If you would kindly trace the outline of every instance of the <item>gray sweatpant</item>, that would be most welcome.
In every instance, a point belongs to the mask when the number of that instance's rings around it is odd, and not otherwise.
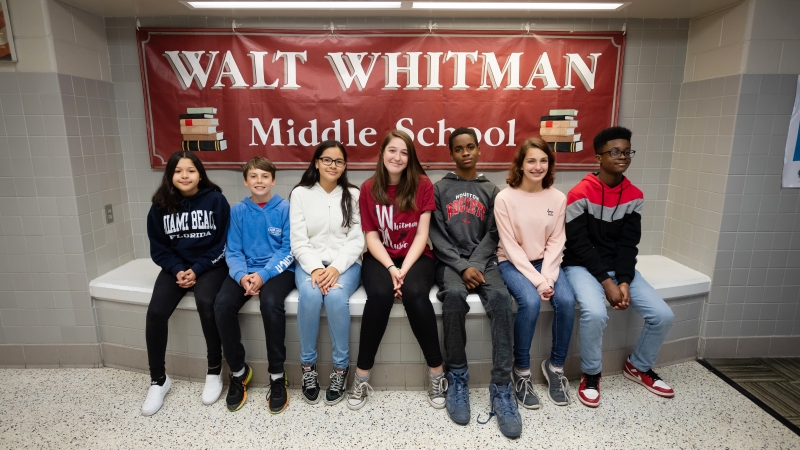
[[[491,382],[500,385],[506,385],[511,382],[511,370],[513,362],[513,347],[512,343],[513,321],[511,306],[511,298],[497,266],[497,261],[489,263],[483,277],[487,283],[475,289],[490,320],[493,368],[491,372]],[[444,264],[437,264],[436,280],[440,289],[437,296],[442,303],[442,313],[445,359],[448,368],[462,368],[467,366],[465,320],[469,307],[466,301],[468,291],[459,273],[451,267]]]

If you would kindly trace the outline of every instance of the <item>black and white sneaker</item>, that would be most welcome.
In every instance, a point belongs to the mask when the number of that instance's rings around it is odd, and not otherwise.
[[[341,373],[334,368],[332,373],[330,376],[330,384],[326,391],[325,400],[325,404],[331,406],[340,402],[345,396],[347,388],[347,381],[349,373],[349,367],[345,367]]]
[[[316,369],[316,364],[312,364],[308,369],[301,365],[302,377],[302,389],[303,399],[306,403],[313,404],[317,404],[320,399],[320,386],[318,382],[318,375]]]

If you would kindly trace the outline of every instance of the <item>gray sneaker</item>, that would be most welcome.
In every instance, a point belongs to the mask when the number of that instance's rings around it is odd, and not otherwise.
[[[514,388],[511,382],[505,385],[490,384],[489,388],[490,394],[490,405],[498,421],[498,425],[500,430],[503,435],[509,438],[516,439],[521,435],[522,425],[522,421],[517,404],[512,397]]]
[[[347,394],[346,406],[352,410],[357,410],[361,408],[366,404],[369,395],[373,394],[373,388],[368,384],[369,376],[362,378],[356,373],[350,390]]]
[[[437,409],[443,409],[446,405],[446,393],[448,386],[448,381],[444,372],[435,375],[430,373],[430,368],[428,374],[430,382],[430,386],[428,392],[428,401],[430,405]]]
[[[533,389],[530,373],[526,375],[520,375],[512,368],[512,378],[514,386],[516,401],[526,409],[539,409],[541,405],[538,398]]]
[[[547,380],[548,384],[548,396],[555,405],[563,406],[570,404],[569,388],[569,384],[568,380],[565,376],[563,370],[557,371],[551,370],[550,365],[550,360],[548,359],[543,361],[541,366],[542,372]]]

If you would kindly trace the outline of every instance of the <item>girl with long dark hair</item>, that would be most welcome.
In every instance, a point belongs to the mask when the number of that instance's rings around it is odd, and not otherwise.
[[[396,130],[387,134],[381,146],[375,174],[362,185],[359,201],[363,229],[366,233],[367,250],[362,267],[362,280],[367,296],[362,322],[357,369],[352,387],[348,395],[347,406],[351,409],[359,409],[365,404],[371,389],[367,382],[396,297],[401,298],[412,329],[429,367],[428,401],[435,408],[444,408],[447,382],[444,376],[435,315],[429,296],[435,277],[433,254],[427,243],[432,211],[436,209],[433,186],[417,158],[412,140],[406,133]]]
[[[321,143],[316,149],[309,166],[291,192],[290,199],[291,248],[299,266],[295,270],[295,282],[300,296],[297,316],[300,339],[300,353],[303,400],[315,405],[321,398],[316,368],[317,352],[316,346],[319,329],[321,308],[324,303],[331,339],[334,368],[324,398],[326,405],[333,405],[344,399],[349,371],[349,344],[350,322],[349,298],[360,284],[361,258],[364,242],[358,205],[359,189],[347,181],[347,153],[343,145],[337,141],[329,140]]]
[[[218,399],[222,391],[221,368],[222,350],[214,313],[214,300],[227,274],[228,269],[225,260],[225,248],[230,208],[219,187],[209,180],[202,163],[194,153],[180,150],[168,159],[161,183],[152,198],[153,204],[147,216],[147,225],[151,259],[162,268],[156,280],[146,317],[146,339],[151,378],[151,385],[141,410],[143,415],[148,416],[158,412],[172,383],[165,371],[165,358],[168,336],[168,320],[182,298],[189,290],[193,290],[207,347],[208,367],[202,398],[203,404],[210,405]]]

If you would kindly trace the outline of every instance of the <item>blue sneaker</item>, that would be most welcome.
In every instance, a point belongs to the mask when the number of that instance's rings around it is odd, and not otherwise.
[[[448,388],[446,396],[446,409],[449,416],[455,423],[462,425],[467,425],[470,421],[471,414],[470,412],[468,382],[469,382],[469,376],[468,369],[466,368],[452,369],[447,373]]]
[[[517,403],[513,396],[515,391],[511,382],[505,385],[490,384],[489,388],[490,394],[490,406],[498,421],[498,425],[502,434],[508,438],[517,439],[521,434],[522,426],[522,422]]]

